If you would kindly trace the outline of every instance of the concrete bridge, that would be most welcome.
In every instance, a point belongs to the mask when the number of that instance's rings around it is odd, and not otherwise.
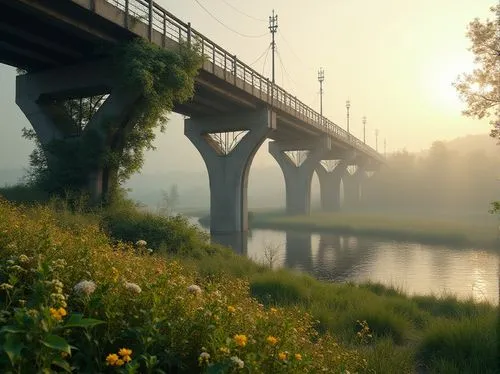
[[[193,101],[175,107],[176,112],[186,115],[185,134],[201,153],[209,173],[211,196],[211,233],[220,238],[247,231],[247,180],[253,157],[265,139],[270,138],[269,150],[282,169],[286,185],[286,209],[291,214],[309,214],[311,182],[314,171],[319,177],[323,210],[338,210],[340,202],[340,180],[344,182],[346,200],[353,205],[360,201],[362,181],[384,161],[381,155],[365,144],[238,59],[235,55],[224,49],[152,1],[140,0],[69,0],[47,1],[25,0],[0,0],[0,62],[27,70],[27,74],[18,76],[16,84],[16,102],[31,123],[42,144],[76,135],[68,118],[61,119],[60,100],[103,94],[109,95],[86,127],[112,116],[119,122],[126,119],[137,98],[137,92],[125,92],[113,80],[106,54],[107,47],[139,36],[163,48],[176,49],[181,42],[197,43],[206,59],[196,81]],[[107,182],[102,170],[88,176],[90,190],[98,197]]]

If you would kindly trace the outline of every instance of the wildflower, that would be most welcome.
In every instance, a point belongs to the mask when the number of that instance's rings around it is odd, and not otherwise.
[[[230,313],[234,313],[236,312],[236,308],[235,307],[230,305],[230,306],[227,307],[228,312]]]
[[[287,359],[287,353],[285,352],[279,352],[278,357],[279,360],[284,361]]]
[[[77,294],[82,294],[86,296],[90,296],[95,290],[97,286],[96,285],[93,281],[89,281],[83,280],[76,284],[73,289]]]
[[[106,357],[106,361],[107,365],[109,365],[114,366],[118,360],[119,359],[117,354],[110,354]]]
[[[61,321],[67,314],[66,310],[65,309],[61,307],[57,309],[51,307],[49,310],[50,313],[52,317],[58,321]]]
[[[224,354],[229,354],[230,352],[229,348],[225,347],[221,347],[220,349],[219,347],[219,351]]]
[[[25,263],[29,261],[29,260],[28,256],[27,256],[23,254],[19,256],[19,262],[21,263]]]
[[[294,356],[297,361],[301,361],[302,359],[302,355],[300,353],[296,353]]]
[[[130,291],[134,293],[139,294],[143,291],[142,290],[139,285],[138,285],[134,283],[129,282],[125,282],[125,288]]]
[[[118,352],[119,355],[122,356],[131,356],[132,354],[132,350],[130,349],[125,348],[121,348]]]
[[[132,360],[130,356],[128,355],[126,355],[122,357],[122,360],[126,363],[130,362]]]
[[[269,345],[273,346],[277,344],[278,343],[278,339],[276,337],[272,336],[268,336],[266,340]]]
[[[270,307],[270,312],[273,313],[277,313],[278,311],[278,309],[272,307],[271,309]]]
[[[198,360],[200,365],[202,365],[204,363],[208,363],[210,358],[210,354],[206,352],[202,352],[199,356]]]
[[[112,267],[111,270],[112,278],[115,283],[118,279],[119,272],[118,271],[115,267]]]
[[[136,242],[136,246],[141,247],[145,247],[147,246],[147,242],[144,240],[139,240]]]
[[[13,288],[13,286],[7,283],[2,283],[0,286],[0,290],[9,290]]]
[[[242,369],[244,366],[244,361],[240,359],[240,358],[236,356],[232,356],[231,359],[231,360],[238,368]]]
[[[234,336],[234,340],[236,345],[241,347],[245,347],[247,343],[248,339],[245,335],[241,334],[237,334]]]
[[[125,363],[124,362],[122,359],[118,359],[117,361],[116,359],[115,366],[121,366]]]
[[[202,289],[197,285],[193,284],[188,287],[187,288],[188,292],[192,293],[196,295],[200,295],[202,293]]]

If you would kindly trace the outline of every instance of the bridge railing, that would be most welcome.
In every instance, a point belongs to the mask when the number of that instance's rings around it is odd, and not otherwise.
[[[299,117],[303,117],[324,128],[327,133],[350,144],[355,148],[376,158],[380,158],[382,156],[372,148],[305,104],[279,86],[270,82],[269,78],[265,77],[230,53],[191,27],[190,23],[185,23],[163,8],[150,0],[105,0],[109,3],[120,9],[133,19],[148,25],[150,40],[154,29],[165,37],[178,43],[183,42],[197,43],[206,59],[226,73],[234,76],[236,85],[236,77],[267,96],[268,103],[274,106],[283,106],[289,110],[295,111]]]

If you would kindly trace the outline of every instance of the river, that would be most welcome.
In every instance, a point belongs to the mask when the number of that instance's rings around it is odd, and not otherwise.
[[[500,253],[479,249],[455,249],[448,246],[411,243],[332,234],[257,229],[249,232],[243,251],[250,258],[257,262],[270,265],[274,268],[284,267],[308,273],[318,279],[337,282],[353,282],[357,283],[370,281],[396,287],[408,294],[453,294],[462,299],[471,298],[478,302],[485,301],[498,305],[499,301],[500,273]]]

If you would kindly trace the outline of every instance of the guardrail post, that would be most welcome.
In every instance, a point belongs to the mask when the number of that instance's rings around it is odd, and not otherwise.
[[[163,32],[162,45],[164,49],[166,45],[166,29],[167,19],[166,14],[167,13],[163,12]]]
[[[187,24],[187,38],[188,46],[191,46],[191,24],[189,21]]]
[[[125,0],[125,9],[124,14],[125,12],[125,17],[124,21],[125,27],[127,30],[129,27],[129,0]]]
[[[234,85],[236,85],[237,77],[237,58],[235,54],[233,57],[233,69],[234,81]]]
[[[149,0],[148,5],[148,14],[149,22],[148,37],[149,41],[152,41],[153,22],[153,0]]]
[[[212,46],[212,72],[214,75],[215,71],[215,48],[213,44]]]
[[[224,79],[226,79],[227,65],[227,54],[228,53],[224,52]]]

